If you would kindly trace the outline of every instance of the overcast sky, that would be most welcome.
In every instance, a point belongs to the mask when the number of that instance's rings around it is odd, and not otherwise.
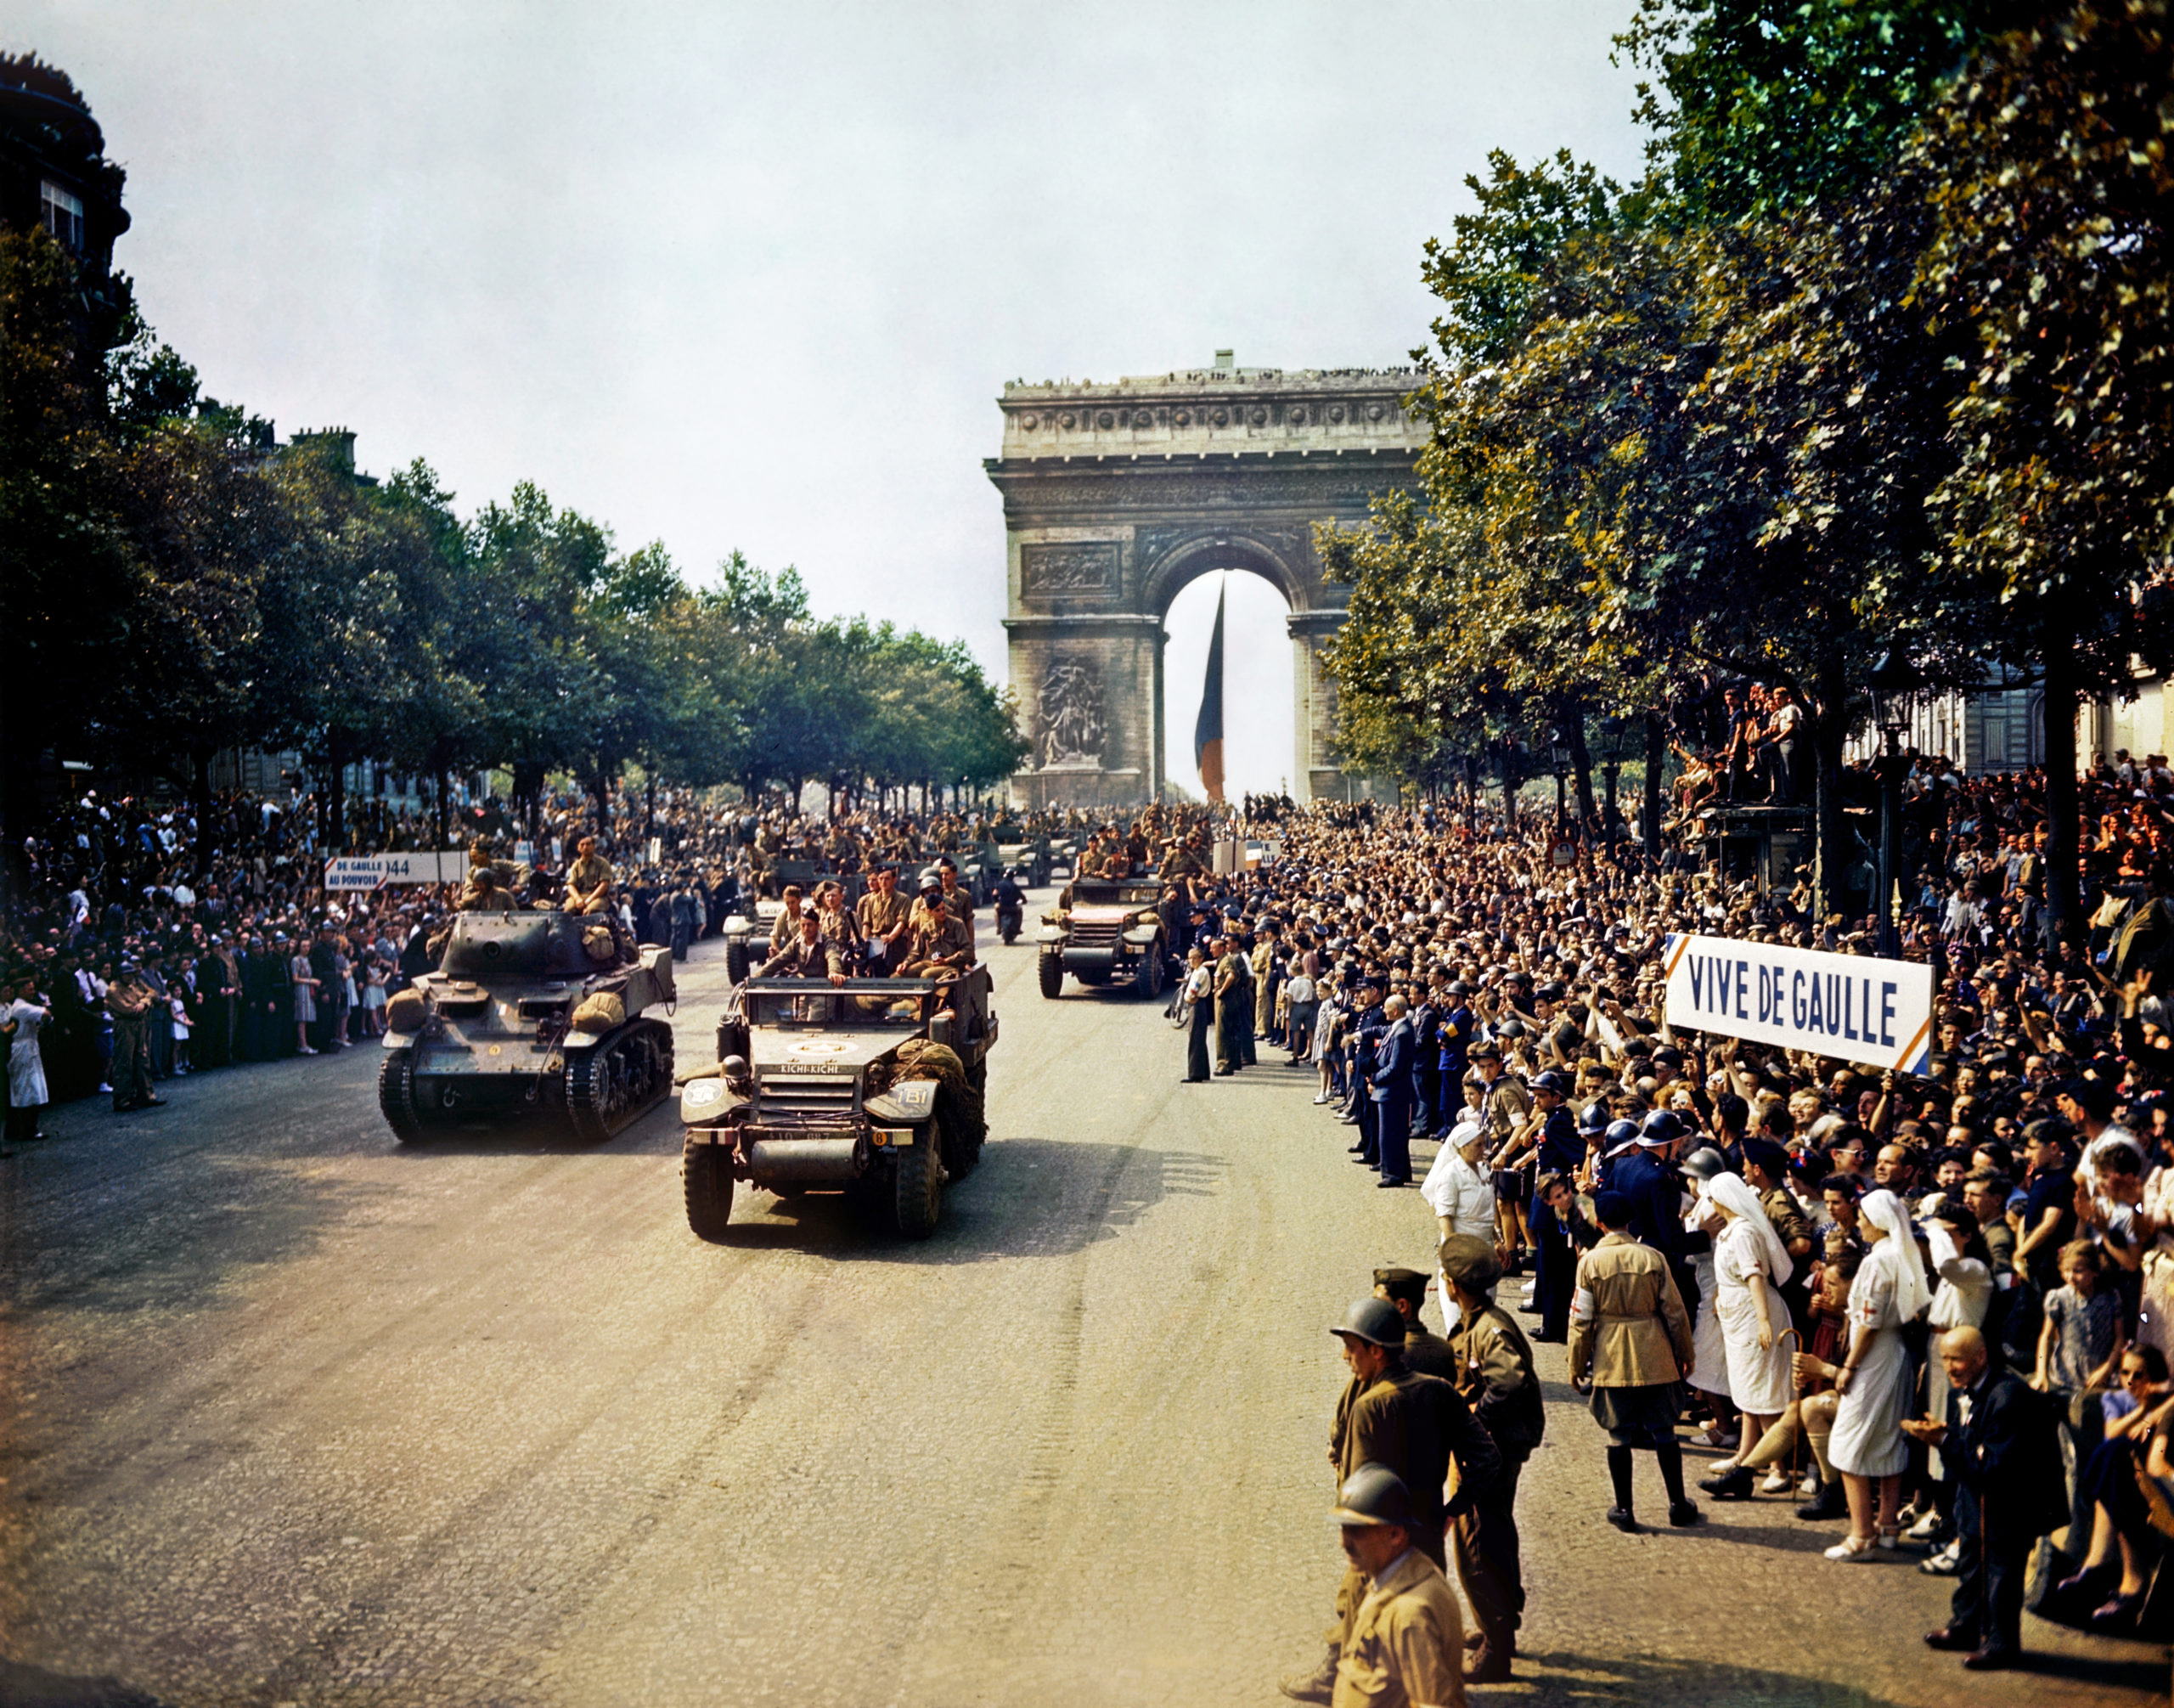
[[[1622,178],[1637,168],[1630,77],[1608,60],[1632,0],[1104,5],[431,3],[14,0],[0,34],[71,74],[127,169],[133,228],[116,250],[155,329],[200,368],[208,392],[295,428],[346,425],[373,472],[425,457],[470,509],[526,479],[611,527],[623,546],[659,538],[696,578],[735,547],[767,568],[797,564],[823,612],[864,611],[966,641],[1003,678],[1003,518],[980,461],[996,449],[1003,380],[1162,372],[1232,347],[1248,366],[1390,366],[1427,335],[1420,247],[1469,201],[1462,183],[1495,146],[1527,158],[1566,145]],[[1232,787],[1272,786],[1289,771],[1290,660],[1270,608],[1230,637]],[[1174,622],[1171,727],[1190,733],[1213,598],[1197,599]]]

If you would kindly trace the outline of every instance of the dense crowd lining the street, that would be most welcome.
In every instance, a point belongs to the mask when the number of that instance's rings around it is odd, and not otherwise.
[[[1837,1565],[1906,1559],[1955,1582],[1952,1619],[1923,1640],[1980,1669],[2016,1664],[2023,1608],[2091,1632],[2135,1636],[2174,1517],[2174,1151],[2169,1020],[2149,960],[2174,808],[2174,773],[2119,753],[2083,777],[2086,928],[2065,941],[2046,910],[2042,775],[1961,776],[1937,759],[1917,762],[1906,786],[1902,952],[1935,968],[1935,1044],[1923,1077],[1670,1029],[1663,1007],[1663,945],[1684,931],[1866,955],[1878,922],[1820,911],[1807,881],[1771,890],[1598,838],[1559,865],[1565,825],[1537,815],[1514,828],[1491,809],[1253,809],[1278,841],[1274,857],[1213,904],[1177,1008],[1192,1015],[1191,1080],[1210,1037],[1219,1074],[1246,1072],[1270,1044],[1313,1075],[1315,1102],[1380,1189],[1416,1186],[1433,1222],[1435,1262],[1377,1272],[1377,1292],[1405,1317],[1405,1350],[1351,1316],[1338,1329],[1354,1367],[1332,1455],[1348,1473],[1349,1412],[1370,1385],[1436,1369],[1459,1386],[1475,1416],[1512,1419],[1489,1492],[1445,1511],[1436,1463],[1391,1497],[1414,1503],[1411,1542],[1456,1564],[1477,1630],[1471,1677],[1507,1677],[1523,1595],[1512,1504],[1540,1367],[1578,1383],[1602,1430],[1618,1529],[1637,1530],[1636,1457],[1655,1456],[1670,1525],[1701,1523],[1684,1448],[1720,1452],[1698,1489],[1712,1501],[1786,1501],[1803,1523],[1841,1527],[1825,1558]],[[1286,1682],[1288,1694],[1341,1703],[1362,1586],[1347,1588],[1323,1668]],[[1441,1305],[1447,1348],[1419,1314],[1430,1294]],[[1489,1305],[1501,1277],[1523,1276],[1522,1295]],[[1410,1151],[1422,1138],[1439,1146],[1422,1172]]]
[[[2042,777],[1972,776],[1920,759],[1906,789],[1903,953],[1936,969],[1935,1048],[1922,1078],[1670,1029],[1661,1005],[1664,941],[1681,931],[1867,955],[1876,922],[1817,910],[1808,880],[1771,889],[1697,865],[1687,841],[1657,861],[1629,840],[1461,798],[1404,809],[1248,798],[1241,814],[1045,815],[1034,827],[1078,835],[1078,877],[1157,875],[1190,1082],[1250,1071],[1276,1046],[1377,1188],[1418,1187],[1431,1260],[1384,1271],[1336,1328],[1353,1373],[1329,1442],[1347,1526],[1407,1538],[1393,1557],[1353,1556],[1323,1667],[1287,1683],[1291,1694],[1331,1700],[1369,1621],[1370,1585],[1453,1563],[1473,1632],[1456,1685],[1509,1677],[1525,1598],[1514,1511],[1518,1470],[1542,1435],[1539,1360],[1579,1384],[1602,1430],[1618,1529],[1637,1530],[1636,1456],[1655,1457],[1670,1525],[1699,1523],[1684,1449],[1722,1452],[1698,1487],[1712,1501],[1784,1499],[1805,1523],[1844,1526],[1826,1557],[1838,1564],[1897,1559],[1956,1580],[1954,1620],[1925,1640],[1983,1667],[2014,1660],[2029,1553],[2054,1538],[2034,1609],[2113,1635],[2135,1632],[2174,1514],[2174,1026],[2123,922],[2166,889],[2174,771],[2120,754],[2085,776],[2087,932],[2064,941],[2045,910]],[[452,886],[327,893],[308,798],[222,800],[210,823],[87,793],[25,844],[5,944],[10,1142],[31,1140],[42,1103],[112,1087],[121,1108],[155,1103],[165,1077],[358,1043],[381,1030],[386,998],[430,963],[431,934],[461,898]],[[669,792],[622,799],[600,827],[572,798],[548,802],[527,832],[486,801],[459,826],[482,850],[523,848],[526,893],[548,902],[589,833],[620,860],[615,909],[630,934],[684,951],[801,856],[831,873],[920,867],[994,830],[984,818],[814,818]],[[854,910],[809,896],[821,943],[851,939]],[[386,839],[430,840],[420,822],[387,818]],[[1436,1444],[1400,1466],[1385,1440]]]

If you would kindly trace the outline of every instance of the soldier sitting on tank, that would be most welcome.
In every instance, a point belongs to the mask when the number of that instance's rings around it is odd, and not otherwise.
[[[755,970],[754,978],[826,978],[834,987],[846,984],[848,974],[848,955],[845,946],[825,936],[819,916],[812,911],[798,916],[798,928],[791,939]]]
[[[614,916],[612,902],[616,876],[613,866],[597,853],[596,837],[585,834],[577,843],[578,856],[567,872],[565,883],[564,910],[569,914]]]
[[[513,887],[514,870],[509,864],[493,860],[487,839],[478,838],[470,845],[468,872],[456,904],[457,911],[498,912],[518,910],[523,905]]]

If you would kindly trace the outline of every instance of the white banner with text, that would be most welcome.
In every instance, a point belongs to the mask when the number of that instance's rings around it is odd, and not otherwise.
[[[422,885],[461,882],[465,878],[468,864],[466,854],[457,850],[442,852],[427,851],[333,858],[325,864],[324,888],[329,891],[369,891],[389,885]]]
[[[1676,934],[1666,940],[1666,1017],[1671,1029],[1692,1029],[1922,1074],[1929,1063],[1935,980],[1929,965],[1689,934]]]

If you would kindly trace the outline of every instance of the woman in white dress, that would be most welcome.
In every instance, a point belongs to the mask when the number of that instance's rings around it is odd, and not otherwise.
[[[1495,1197],[1488,1175],[1479,1167],[1478,1158],[1486,1147],[1486,1135],[1479,1121],[1467,1119],[1451,1130],[1421,1187],[1422,1196],[1437,1215],[1439,1235],[1443,1241],[1456,1234],[1470,1234],[1496,1243]],[[1459,1314],[1450,1289],[1438,1271],[1438,1285],[1446,1333],[1456,1326]]]
[[[50,1100],[38,1040],[39,1032],[51,1018],[51,1009],[38,999],[34,980],[23,979],[9,993],[10,1000],[0,1008],[0,1034],[7,1037],[9,1046],[8,1060],[8,1099],[4,1135],[9,1142],[27,1142],[42,1137],[38,1129],[41,1110]]]
[[[1990,1256],[1979,1233],[1976,1218],[1957,1193],[1952,1204],[1945,1199],[1926,1222],[1929,1265],[1936,1279],[1927,1318],[1934,1343],[1947,1330],[1957,1327],[1983,1328],[1995,1292]],[[1929,1359],[1926,1417],[1944,1418],[1949,1385],[1943,1361],[1936,1355]],[[1929,1478],[1936,1484],[1946,1478],[1939,1447],[1929,1447]]]
[[[297,1029],[297,1054],[309,1056],[318,1053],[307,1043],[307,1029],[318,1017],[314,996],[319,985],[307,953],[298,953],[291,957],[290,966],[293,986],[293,1015]]]
[[[1703,1431],[1690,1437],[1691,1444],[1746,1451],[1759,1437],[1738,1437],[1729,1430],[1726,1419],[1735,1406],[1731,1390],[1726,1341],[1719,1313],[1714,1253],[1710,1239],[1704,1249],[1692,1252],[1689,1260],[1700,1298],[1693,1323],[1693,1368],[1686,1383],[1709,1397],[1714,1419]],[[1726,1162],[1719,1151],[1706,1146],[1693,1153],[1683,1164],[1684,1175],[1694,1184],[1698,1195],[1684,1218],[1687,1232],[1715,1234],[1725,1226],[1707,1193],[1712,1181],[1726,1172]],[[1714,1463],[1709,1469],[1716,1477],[1733,1473],[1738,1461],[1732,1457]]]
[[[1742,1414],[1742,1441],[1756,1445],[1787,1408],[1793,1396],[1789,1345],[1783,1338],[1790,1320],[1777,1291],[1789,1280],[1794,1265],[1752,1187],[1738,1175],[1723,1172],[1708,1187],[1709,1196],[1726,1222],[1714,1243],[1714,1265],[1717,1288],[1716,1310],[1724,1339],[1730,1395]],[[1752,1492],[1751,1474],[1736,1470],[1728,1493]]]
[[[1839,1398],[1828,1449],[1829,1460],[1842,1474],[1852,1524],[1849,1536],[1825,1553],[1829,1560],[1857,1561],[1870,1558],[1876,1547],[1898,1547],[1900,1483],[1908,1446],[1899,1428],[1908,1395],[1907,1361],[1901,1329],[1929,1306],[1930,1289],[1904,1205],[1893,1193],[1882,1190],[1868,1193],[1860,1204],[1860,1225],[1869,1247],[1849,1298],[1850,1345],[1835,1384]]]

